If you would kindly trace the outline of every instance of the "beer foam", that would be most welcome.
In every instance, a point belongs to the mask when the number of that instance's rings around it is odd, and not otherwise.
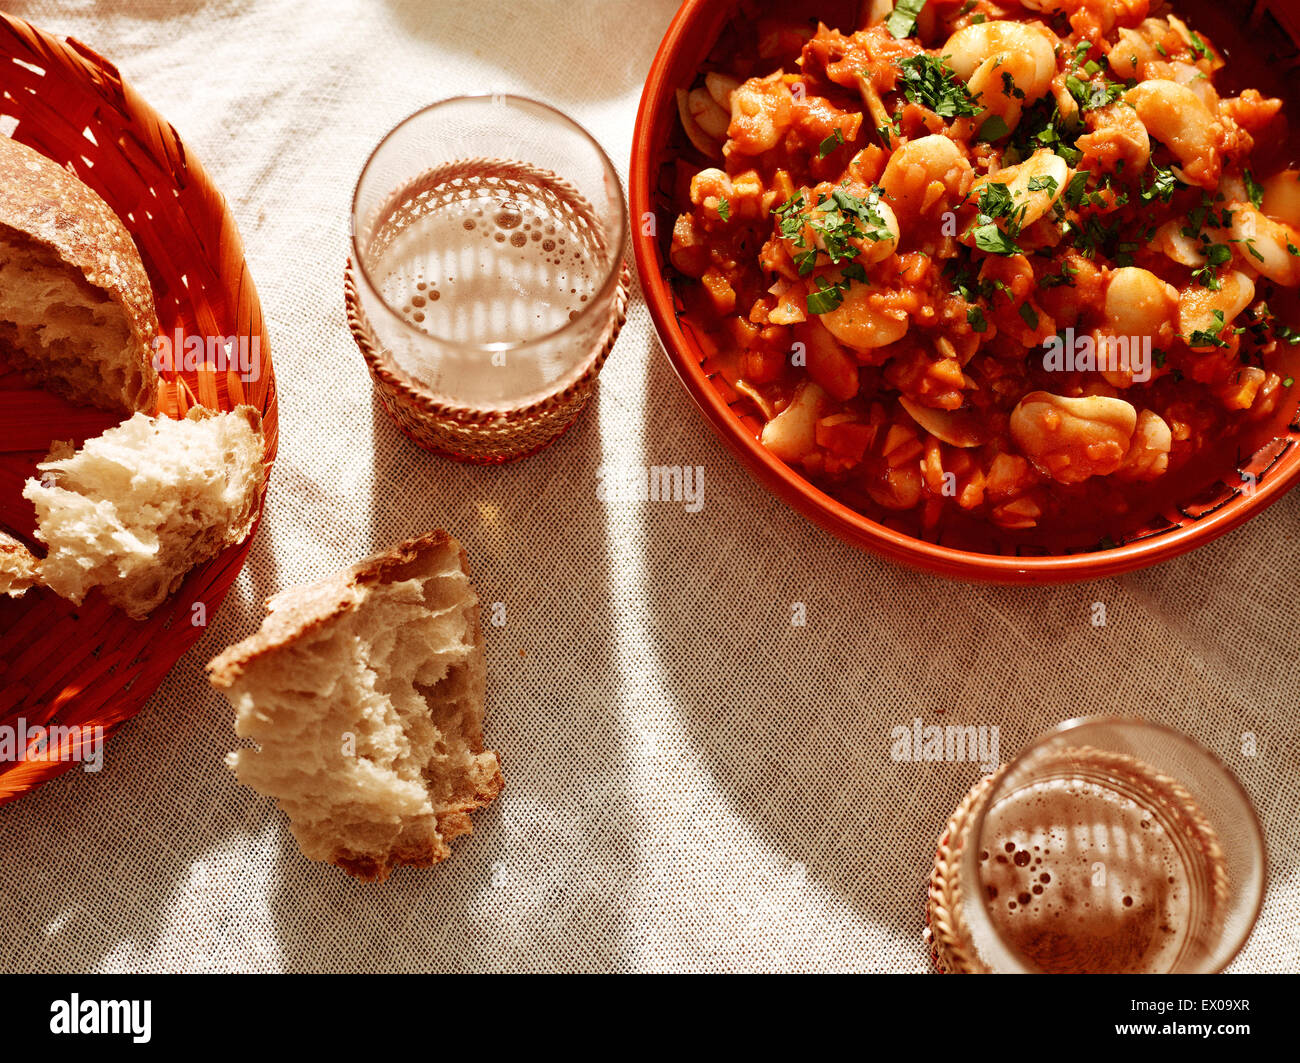
[[[1205,869],[1188,865],[1194,858],[1159,815],[1122,792],[1102,782],[1080,778],[1052,778],[1031,783],[999,800],[987,813],[978,865],[986,908],[998,933],[1034,966],[1050,972],[1161,972],[1173,968],[1194,929],[1199,891],[1207,880]]]

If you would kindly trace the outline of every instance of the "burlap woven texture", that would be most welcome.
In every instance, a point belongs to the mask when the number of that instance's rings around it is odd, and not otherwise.
[[[74,772],[0,812],[0,968],[8,971],[923,970],[922,903],[938,831],[979,772],[975,764],[900,764],[889,758],[891,728],[924,722],[998,725],[1003,756],[1066,716],[1092,712],[1142,713],[1187,731],[1228,759],[1257,803],[1270,845],[1271,873],[1264,913],[1235,971],[1300,971],[1300,610],[1296,598],[1298,492],[1225,541],[1149,572],[1078,587],[1014,590],[959,585],[913,574],[840,545],[755,487],[693,410],[659,346],[638,291],[592,407],[554,448],[515,467],[481,470],[436,460],[404,442],[381,411],[343,318],[342,282],[350,194],[366,155],[387,128],[425,102],[463,92],[515,91],[549,101],[587,125],[625,171],[638,92],[675,0],[250,2],[16,3],[14,12],[100,49],[179,130],[231,201],[265,307],[281,392],[282,444],[260,537],[224,608],[141,714],[110,743],[101,775]],[[465,542],[484,605],[503,604],[505,626],[486,625],[490,674],[487,737],[501,757],[508,786],[445,865],[370,888],[301,858],[273,804],[234,783],[221,760],[234,741],[230,709],[203,681],[203,663],[258,624],[266,595],[435,525]],[[599,468],[704,467],[705,505],[599,501]],[[1256,757],[1241,755],[1243,731],[1259,736]],[[1105,603],[1106,626],[1093,626],[1093,602]]]

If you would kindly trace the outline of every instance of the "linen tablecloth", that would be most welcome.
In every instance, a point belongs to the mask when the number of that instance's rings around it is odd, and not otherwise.
[[[75,770],[0,812],[0,968],[11,971],[436,971],[927,970],[921,935],[926,880],[943,820],[980,773],[975,763],[900,763],[890,758],[891,730],[914,722],[998,726],[1002,757],[1063,718],[1097,711],[1145,715],[1187,731],[1226,759],[1251,793],[1266,828],[1271,869],[1264,912],[1234,971],[1300,971],[1300,623],[1296,562],[1300,493],[1195,555],[1122,578],[1063,588],[1001,589],[938,581],[857,552],[822,533],[757,487],[710,432],[672,372],[638,293],[591,407],[567,436],[543,454],[500,470],[466,467],[428,456],[402,439],[382,412],[344,320],[342,286],[351,190],[368,152],[387,129],[420,105],[451,94],[510,91],[545,99],[588,126],[625,174],[638,92],[676,0],[236,1],[17,3],[14,13],[99,49],[176,128],[230,200],[265,309],[280,390],[281,443],[263,522],[246,567],[208,630],[139,715],[110,742],[99,775]],[[443,865],[367,886],[300,856],[274,803],[237,785],[221,761],[235,743],[229,706],[204,680],[205,661],[258,626],[267,595],[431,527],[447,527],[466,545],[482,602],[504,606],[504,626],[486,625],[489,673],[487,738],[502,760],[507,788]],[[599,470],[702,466],[705,506],[598,499]],[[1243,756],[1243,733],[1256,735],[1256,755]]]

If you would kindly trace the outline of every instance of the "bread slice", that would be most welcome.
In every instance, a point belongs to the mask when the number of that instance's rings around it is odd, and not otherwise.
[[[150,283],[132,237],[107,203],[70,172],[31,148],[0,135],[0,288],[0,356],[14,368],[75,402],[126,413],[155,411],[158,377],[153,364],[153,340],[160,333]]]
[[[23,543],[0,530],[0,593],[4,593],[11,597],[21,597],[29,589],[37,584],[37,559]]]
[[[73,451],[70,443],[56,444],[39,468],[42,478],[27,480],[23,493],[37,507],[36,537],[50,548],[39,566],[39,580],[60,595],[80,605],[92,587],[101,587],[106,598],[136,620],[145,617],[179,586],[188,571],[249,535],[255,520],[264,480],[264,442],[259,412],[245,405],[228,413],[194,407],[183,420],[137,414]]]
[[[269,614],[256,634],[226,650],[209,664],[211,683],[226,693],[236,711],[236,734],[259,743],[260,750],[241,749],[227,758],[239,781],[278,801],[304,856],[332,863],[364,881],[383,881],[396,866],[431,866],[450,856],[449,840],[472,831],[469,813],[490,803],[504,787],[496,753],[483,751],[485,665],[477,597],[470,583],[464,551],[446,532],[437,531],[395,546],[311,586],[289,589],[268,602]]]

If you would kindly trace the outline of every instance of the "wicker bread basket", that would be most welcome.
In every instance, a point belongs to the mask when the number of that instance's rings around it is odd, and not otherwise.
[[[234,371],[162,372],[158,411],[176,418],[193,405],[225,410],[246,402],[261,411],[266,435],[265,469],[269,473],[277,448],[278,422],[274,380],[260,303],[245,263],[240,237],[221,194],[169,125],[125,83],[113,65],[76,40],[63,41],[0,12],[0,129],[72,170],[111,205],[134,237],[151,282],[163,335],[246,337],[260,346],[260,374],[252,381]],[[206,619],[214,616],[251,547],[251,537],[191,572],[178,592],[143,621],[133,622],[93,593],[80,608],[42,589],[15,600],[0,595],[0,727],[95,727],[106,736],[140,709],[179,657],[201,636]],[[22,486],[55,437],[81,441],[118,423],[115,415],[70,404],[8,372],[0,357],[0,524],[33,544],[34,508],[21,497]],[[46,756],[0,759],[0,804],[11,801],[77,763],[51,744]]]

